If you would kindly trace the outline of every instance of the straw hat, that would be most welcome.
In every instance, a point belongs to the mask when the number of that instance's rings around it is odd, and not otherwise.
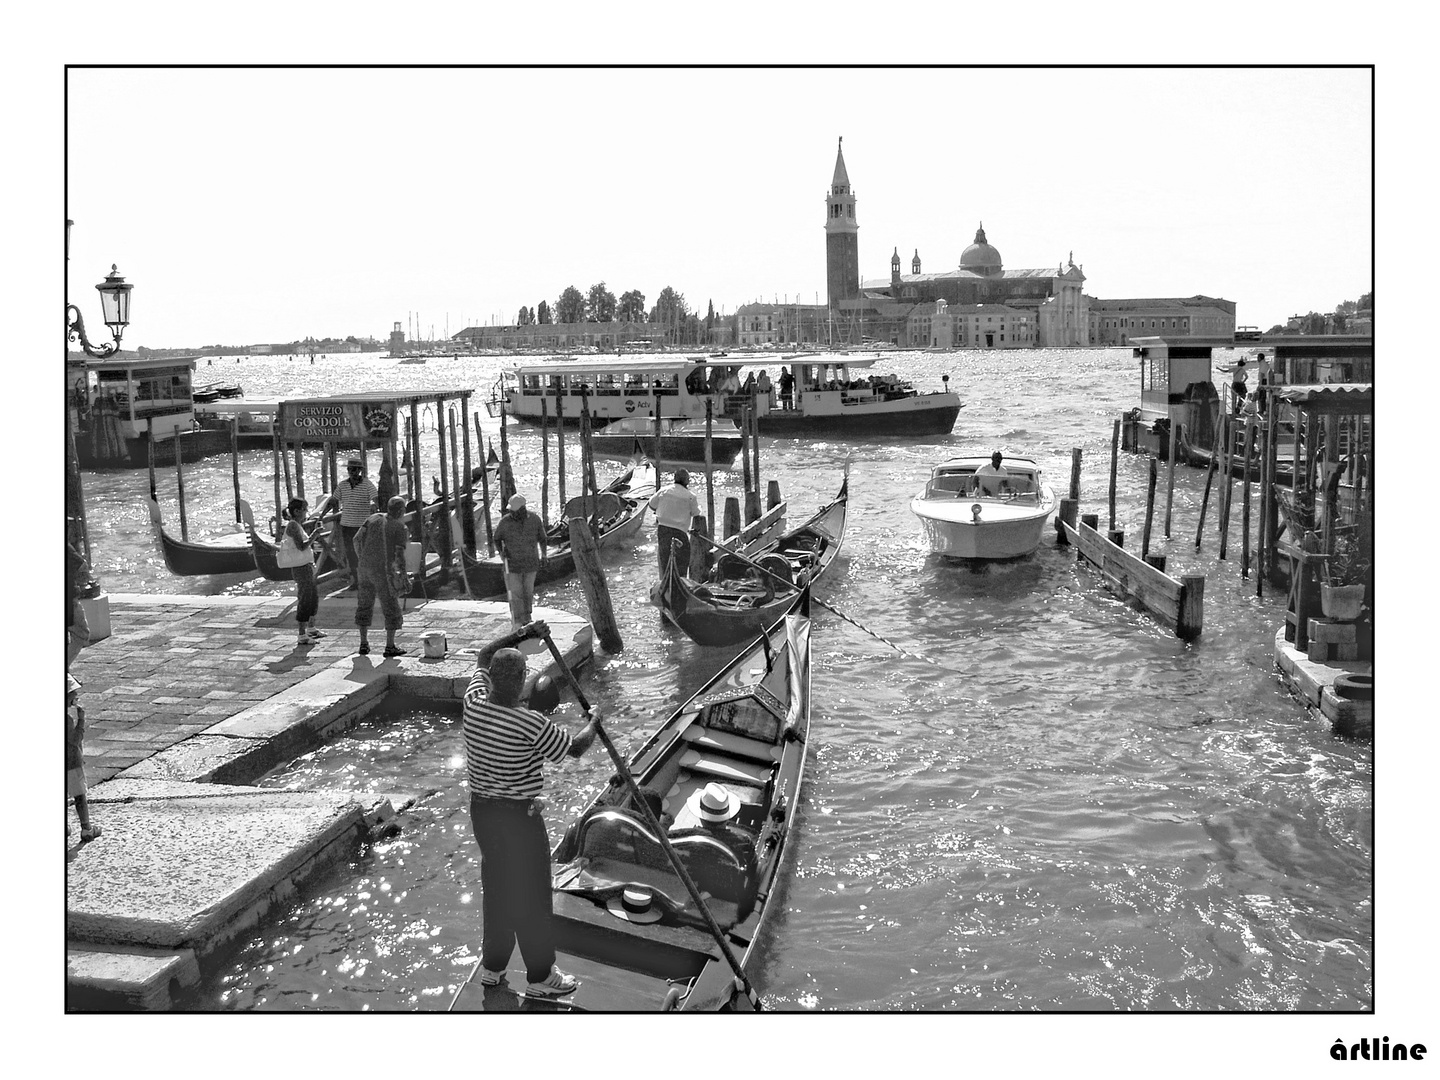
[[[663,912],[653,903],[654,897],[650,891],[634,886],[626,886],[621,893],[608,901],[607,906],[610,912],[619,918],[634,923],[643,924],[656,922],[663,917]]]
[[[695,790],[687,801],[687,808],[700,820],[714,822],[727,821],[738,813],[740,797],[720,783],[710,781],[703,789]]]

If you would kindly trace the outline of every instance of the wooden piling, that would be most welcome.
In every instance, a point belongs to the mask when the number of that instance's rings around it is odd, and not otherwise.
[[[746,524],[756,519],[749,514],[750,501],[749,497],[752,487],[751,458],[749,448],[749,439],[750,433],[745,410],[742,406],[738,420],[741,433],[742,481],[742,490],[745,496]]]
[[[761,487],[760,454],[759,439],[758,410],[752,400],[752,404],[746,409],[751,429],[751,443],[754,460],[752,473],[753,489],[756,493],[757,515],[759,511],[759,494]]]
[[[1200,635],[1203,627],[1203,603],[1205,575],[1192,573],[1181,576],[1180,613],[1176,628],[1177,635],[1185,640],[1192,640]]]
[[[724,539],[728,540],[740,532],[740,503],[738,498],[734,496],[726,497],[724,508]]]
[[[185,496],[182,463],[182,448],[179,436],[179,428],[176,424],[173,437],[177,478],[177,493],[182,540],[188,540],[188,530],[185,503]]]
[[[1178,448],[1178,436],[1179,424],[1172,418],[1169,429],[1167,469],[1167,489],[1165,510],[1164,533],[1167,540],[1171,537],[1172,529],[1172,516],[1174,489],[1175,464]]]
[[[146,436],[149,485],[149,494],[151,499],[158,502],[155,457],[155,442],[153,432],[153,418],[147,418]],[[277,502],[278,508],[278,478],[279,470],[278,462],[276,466]],[[277,447],[278,445],[278,432],[275,436]]]
[[[327,465],[329,478],[329,492],[334,492],[338,490],[339,476],[337,447],[332,441],[326,444]]]
[[[1123,548],[1125,535],[1124,531],[1119,529],[1111,529],[1107,531],[1106,537],[1109,542],[1120,548]]]
[[[713,407],[714,403],[713,396],[707,394],[705,403],[706,413],[704,452],[707,504],[707,523],[715,521],[715,501],[713,483]]]
[[[284,469],[285,491],[285,504],[288,508],[289,500],[294,497],[293,487],[290,466],[290,458],[287,446],[280,456],[281,463]],[[277,515],[277,529],[283,531],[284,515]]]
[[[782,502],[781,488],[778,480],[773,479],[768,482],[767,488],[766,511],[771,510]]]
[[[1118,418],[1113,422],[1112,443],[1112,450],[1110,467],[1108,497],[1109,521],[1109,530],[1114,531],[1116,527],[1116,503],[1118,459],[1122,421]]]
[[[1219,513],[1219,540],[1218,559],[1227,560],[1228,533],[1233,496],[1234,431],[1230,415],[1224,412],[1221,417],[1221,426],[1224,442],[1220,472],[1225,486],[1221,494]]]
[[[471,548],[478,550],[478,540],[474,512],[475,502],[474,485],[472,477],[472,460],[470,446],[470,426],[468,404],[469,393],[462,394],[460,411],[463,448],[463,469],[465,498],[462,503],[462,543],[468,533]],[[467,576],[467,590],[469,585]]]
[[[278,424],[272,432],[273,476],[276,536],[278,537],[283,520],[282,511],[281,488],[281,463],[282,455]],[[153,467],[152,469],[152,497],[154,489]]]
[[[500,465],[497,478],[498,513],[502,515],[506,512],[509,494],[506,486],[513,486],[514,476],[511,466],[509,451],[505,408],[502,401],[500,423]]]
[[[567,503],[566,486],[566,467],[564,437],[564,406],[559,386],[557,387],[556,402],[556,448],[557,470],[557,510],[563,513],[563,509]]]
[[[1076,524],[1078,511],[1078,500],[1067,496],[1060,499],[1056,520],[1056,540],[1057,546],[1068,546],[1069,542],[1068,536],[1065,526],[1068,525],[1073,528]]]
[[[482,459],[481,472],[483,509],[485,530],[488,555],[493,557],[495,553],[491,507],[491,499],[488,475],[488,467]],[[477,432],[479,428],[479,418],[477,413]]]
[[[297,440],[294,445],[295,465],[295,496],[305,500],[304,476],[303,441]]]
[[[541,487],[541,522],[547,525],[551,520],[549,512],[549,471],[548,410],[548,397],[542,396],[541,404],[542,408],[541,423],[542,474]]]
[[[1274,470],[1274,433],[1273,416],[1276,403],[1272,394],[1268,400],[1262,444],[1260,468],[1261,485],[1259,511],[1260,516],[1257,528],[1256,577],[1256,596],[1263,596],[1264,581],[1269,563],[1269,526]]]
[[[1197,552],[1201,547],[1201,539],[1214,477],[1218,469],[1217,454],[1212,453],[1209,464],[1196,533],[1195,545]]]
[[[1082,447],[1073,447],[1072,452],[1071,470],[1068,494],[1071,499],[1078,501],[1080,497],[1080,486],[1082,455]]]
[[[652,379],[651,389],[653,394],[654,406],[652,411],[654,436],[654,460],[657,478],[657,487],[660,482],[662,463],[661,445],[662,435],[662,400],[658,383]]]
[[[1149,553],[1154,507],[1155,492],[1158,476],[1158,466],[1157,459],[1152,456],[1149,460],[1146,508],[1142,538],[1141,558],[1144,559]]]
[[[238,435],[239,431],[239,420],[238,416],[232,416],[230,427],[232,463],[232,482],[234,495],[235,519],[237,523],[242,521],[241,507],[242,497],[240,484]]]
[[[432,511],[430,519],[430,535],[432,547],[439,559],[441,584],[448,581],[451,569],[452,553],[448,515],[450,507],[449,496],[448,459],[446,441],[446,427],[443,403],[436,402],[436,426],[439,469],[439,488],[440,500],[438,510]],[[426,501],[423,495],[416,514]],[[422,515],[421,526],[424,533],[424,524]]]
[[[614,616],[607,584],[600,561],[597,544],[583,517],[572,517],[568,521],[569,536],[577,573],[585,595],[589,612],[589,620],[603,649],[612,654],[622,651],[623,645]]]
[[[450,461],[452,481],[453,502],[446,504],[450,507],[451,515],[447,523],[449,527],[451,555],[457,560],[463,559],[464,524],[463,519],[464,504],[459,476],[460,465],[457,444],[457,427],[454,410],[450,409],[449,416]],[[468,578],[461,563],[461,581],[467,596],[471,595]]]
[[[1255,436],[1255,427],[1253,423],[1247,423],[1245,428],[1246,448],[1244,468],[1242,514],[1242,579],[1248,579],[1250,568],[1251,545],[1250,538],[1251,494],[1251,471],[1253,463]]]

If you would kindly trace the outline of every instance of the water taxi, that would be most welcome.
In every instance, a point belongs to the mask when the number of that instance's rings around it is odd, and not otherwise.
[[[716,416],[737,416],[745,407],[753,408],[761,435],[888,435],[931,436],[951,433],[962,404],[957,395],[947,389],[923,393],[897,375],[871,373],[880,356],[797,356],[752,357],[747,364],[728,364],[700,356],[661,359],[549,360],[520,363],[502,373],[486,406],[493,418],[505,413],[525,422],[577,424],[584,404],[588,406],[593,421],[603,424],[625,418],[661,415],[662,419],[704,419],[708,399]],[[725,379],[744,368],[766,370],[772,383],[768,391],[719,390]],[[788,373],[787,386],[793,382],[789,395],[780,393],[781,374]]]
[[[1032,554],[1040,544],[1044,523],[1055,507],[1055,496],[1033,458],[1007,455],[1003,460],[1004,477],[976,473],[991,460],[986,456],[955,457],[935,467],[924,490],[911,501],[911,510],[918,518],[933,553],[961,559],[1010,559]]]

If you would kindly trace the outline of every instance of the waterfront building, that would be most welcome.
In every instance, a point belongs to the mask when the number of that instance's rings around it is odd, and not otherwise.
[[[607,323],[581,322],[469,327],[452,336],[452,340],[474,350],[509,351],[561,352],[588,349],[604,352],[615,352],[624,349],[640,350],[658,347],[666,341],[666,328],[659,323],[611,322]]]
[[[1190,337],[1233,337],[1236,329],[1236,304],[1232,301],[1197,294],[1187,298],[1148,298],[1105,300],[1090,298],[1088,305],[1089,339],[1094,346],[1124,346],[1137,336]]]

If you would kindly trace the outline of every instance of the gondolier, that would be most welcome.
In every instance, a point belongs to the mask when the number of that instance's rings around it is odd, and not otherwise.
[[[594,741],[601,716],[598,708],[591,711],[591,722],[572,736],[540,713],[520,706],[526,674],[526,656],[514,647],[529,638],[544,638],[550,631],[540,620],[499,638],[481,649],[475,672],[464,695],[463,730],[472,825],[481,854],[483,936],[479,980],[482,986],[499,986],[503,981],[517,943],[527,970],[528,995],[559,998],[576,990],[579,981],[555,967],[550,858],[547,831],[537,800],[543,789],[542,764],[582,756]]]
[[[358,584],[355,537],[360,527],[377,509],[378,489],[365,475],[365,461],[361,456],[351,456],[347,462],[347,476],[317,509],[317,516],[323,516],[332,505],[340,510],[340,527],[345,553],[349,589],[356,589]]]
[[[655,510],[657,527],[659,569],[662,580],[673,552],[679,560],[682,574],[688,569],[690,560],[690,533],[695,519],[701,515],[698,499],[688,487],[690,477],[686,469],[678,469],[674,475],[674,482],[656,493],[649,501],[649,506]]]

